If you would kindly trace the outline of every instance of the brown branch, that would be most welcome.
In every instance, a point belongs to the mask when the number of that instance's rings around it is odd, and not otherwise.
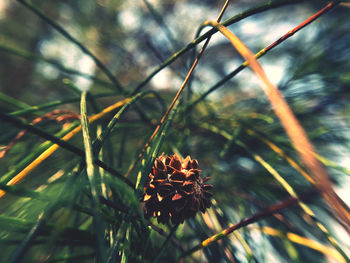
[[[257,213],[250,217],[244,219],[230,227],[225,229],[209,238],[203,241],[199,244],[194,247],[183,254],[182,257],[185,257],[200,249],[208,246],[221,239],[225,237],[234,231],[243,227],[259,221],[276,213],[286,208],[288,208],[298,204],[298,199],[294,198],[295,197],[291,197],[281,202],[274,205],[272,205],[265,209]],[[309,197],[309,195],[304,197]]]

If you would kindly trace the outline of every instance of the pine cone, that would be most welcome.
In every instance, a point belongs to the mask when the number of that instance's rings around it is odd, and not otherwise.
[[[145,203],[144,208],[145,217],[148,218],[152,216],[157,217],[158,223],[167,223],[170,218],[173,224],[183,223],[185,219],[195,216],[199,210],[204,213],[206,209],[211,206],[210,199],[212,195],[209,191],[213,186],[205,183],[211,177],[202,178],[198,169],[198,164],[197,160],[193,159],[188,155],[183,161],[175,154],[169,157],[163,154],[158,158],[156,158],[147,182],[146,183],[144,189],[143,202]]]

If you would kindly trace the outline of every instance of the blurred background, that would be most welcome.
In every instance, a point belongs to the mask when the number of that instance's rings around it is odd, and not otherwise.
[[[225,1],[152,0],[124,1],[116,0],[30,1],[33,6],[76,40],[99,59],[114,77],[114,83],[89,56],[63,34],[19,1],[0,0],[0,110],[29,122],[54,110],[63,110],[79,114],[79,93],[87,89],[95,101],[87,109],[91,115],[126,97],[136,89],[155,92],[157,97],[147,98],[137,103],[121,118],[119,126],[113,131],[102,151],[106,162],[124,175],[145,144],[178,90],[203,42],[182,54],[174,61],[145,82],[158,66],[195,39],[201,24],[207,20],[216,20]],[[222,81],[244,62],[226,38],[216,32],[212,39],[181,98],[182,103],[160,151],[169,154],[177,153],[197,159],[203,174],[212,178],[213,206],[218,222],[211,228],[201,219],[191,219],[179,228],[176,237],[188,248],[241,219],[289,197],[286,190],[263,164],[267,163],[300,195],[312,192],[314,188],[287,160],[286,155],[303,166],[252,72],[246,69],[226,81]],[[350,4],[345,2],[337,6],[272,50],[259,60],[271,81],[276,84],[314,144],[338,194],[350,206],[350,154],[349,149],[350,99]],[[326,253],[292,241],[284,235],[289,231],[333,248],[322,232],[300,207],[292,207],[282,213],[283,220],[273,217],[262,221],[219,244],[205,249],[187,262],[247,262],[347,262]],[[329,2],[321,1],[298,1],[249,16],[228,27],[255,53],[269,45],[324,7]],[[54,175],[64,176],[80,159],[71,153],[61,149],[42,163],[20,184],[22,188],[36,190],[46,184],[52,190],[47,182]],[[0,160],[0,175],[6,175],[46,140],[27,132]],[[323,223],[345,253],[349,253],[350,238],[322,199],[316,194],[309,204],[317,219]],[[44,203],[32,209],[35,204],[24,198],[9,194],[0,199],[0,213],[5,216],[32,221],[36,219]],[[5,149],[22,129],[0,119],[0,151]],[[248,9],[261,5],[262,1],[231,1],[223,17],[224,21]],[[22,262],[53,262],[57,250],[41,245],[30,251],[32,259]],[[0,248],[9,247],[9,255],[21,241],[0,227]],[[50,119],[41,121],[36,126],[54,135],[67,125]],[[57,101],[53,107],[48,106],[35,111],[19,112],[29,107]],[[68,142],[80,148],[84,148],[80,134]],[[164,252],[164,262],[171,262],[172,251],[168,248]],[[263,227],[272,227],[284,236],[271,234]],[[135,182],[139,165],[128,179]],[[278,155],[271,144],[276,146],[286,154]],[[69,225],[70,220],[54,218],[59,222]],[[109,119],[102,119],[98,125],[106,125]],[[81,258],[79,262],[96,262]],[[204,28],[200,35],[210,29]]]

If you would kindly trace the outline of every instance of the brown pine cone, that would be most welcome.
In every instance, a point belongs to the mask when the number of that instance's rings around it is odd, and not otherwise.
[[[143,202],[145,203],[144,208],[144,213],[146,218],[152,217],[157,217],[158,223],[167,223],[170,218],[173,224],[183,223],[185,219],[195,216],[199,210],[204,213],[206,209],[211,206],[210,198],[212,195],[209,191],[213,186],[205,183],[211,177],[201,178],[197,160],[193,159],[188,155],[183,161],[175,154],[169,157],[163,154],[158,158],[156,158],[147,182],[146,183],[144,189]]]

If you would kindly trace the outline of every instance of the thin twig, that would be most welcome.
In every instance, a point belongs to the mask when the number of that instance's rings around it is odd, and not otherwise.
[[[273,48],[279,44],[292,36],[297,32],[314,21],[318,18],[326,13],[338,5],[340,1],[332,1],[323,8],[321,10],[310,17],[296,27],[291,30],[283,36],[273,43],[258,53],[259,54],[260,52],[265,53]],[[258,55],[259,57],[262,55]]]
[[[217,29],[213,28],[201,36],[197,38],[180,50],[175,53],[161,64],[151,73],[142,81],[137,85],[132,94],[136,94],[138,92],[158,73],[163,69],[172,63],[178,58],[185,53],[190,50],[203,41],[210,37],[218,31]],[[227,26],[231,25],[248,17],[265,11],[280,7],[285,5],[294,4],[305,1],[306,0],[280,0],[276,1],[267,1],[261,4],[250,9],[244,11],[224,21],[221,25]]]
[[[331,2],[318,12],[304,21],[296,27],[289,31],[287,33],[271,44],[254,55],[257,60],[265,55],[274,48],[292,36],[306,26],[314,22],[318,18],[326,13],[332,9],[336,6],[338,2]],[[190,104],[185,111],[188,111],[201,101],[211,93],[216,90],[229,80],[231,79],[248,66],[248,62],[244,62],[237,68],[230,73],[210,88],[197,99]]]
[[[18,119],[0,112],[0,119],[7,122],[11,123],[17,127],[24,129],[27,131],[37,135],[45,139],[54,143],[57,147],[61,147],[81,157],[85,158],[85,152],[73,145],[68,143],[64,140],[45,132],[42,130],[30,124],[26,124],[22,122],[22,121]],[[110,167],[105,163],[98,159],[94,159],[94,163],[105,170],[117,177],[123,181],[132,188],[134,188],[134,184],[131,182],[120,173],[114,169]],[[12,185],[16,184],[22,180],[15,177],[8,182],[7,181],[7,185]],[[0,190],[0,199],[5,193],[6,191]]]
[[[9,180],[6,184],[11,185],[16,184],[23,180],[27,175],[46,159],[54,153],[60,146],[57,144],[50,145],[44,144],[45,150],[28,165],[27,165],[19,172],[19,168],[14,169],[10,171],[6,174],[2,176],[2,182]],[[131,98],[127,98],[112,105],[106,108],[99,113],[94,115],[89,118],[89,122],[91,123],[101,118],[120,107],[129,102]],[[61,140],[66,141],[70,140],[73,136],[81,131],[81,126],[77,126],[61,138]],[[104,167],[105,170],[112,173],[112,169],[107,170],[107,167]],[[16,172],[19,173],[13,176]]]
[[[200,249],[208,246],[221,239],[225,237],[234,231],[250,224],[260,221],[260,220],[270,216],[286,208],[292,207],[298,203],[298,199],[291,197],[281,202],[274,205],[272,205],[265,209],[260,212],[257,213],[250,217],[244,219],[230,227],[225,229],[222,231],[203,241],[199,244],[195,246],[194,247],[183,254],[182,257],[185,257]]]
[[[81,99],[77,97],[73,98],[69,98],[62,100],[58,100],[52,101],[37,105],[31,106],[29,106],[20,110],[15,111],[8,113],[7,114],[11,116],[17,116],[26,114],[35,112],[61,105],[78,102]],[[102,93],[91,95],[95,98],[105,97],[118,96],[116,95],[118,94],[109,92],[107,93]]]
[[[56,121],[60,123],[69,121],[70,122],[73,120],[79,119],[79,115],[76,114],[70,111],[64,110],[55,110],[53,111],[45,114],[34,119],[29,125],[34,125],[46,120],[52,120]],[[25,128],[24,130],[20,131],[16,136],[5,148],[0,151],[0,159],[4,158],[8,151],[28,132]],[[0,112],[0,118],[6,118],[11,121],[13,118],[13,123],[14,125],[17,120],[16,119],[12,117]]]
[[[168,109],[164,115],[146,144],[138,156],[136,160],[126,173],[125,177],[128,177],[133,170],[141,159],[142,157],[153,140],[166,119],[173,108],[175,104],[185,87],[189,80],[189,79],[198,63],[207,46],[208,45],[211,38],[211,36],[209,36],[204,45],[197,56],[196,60],[195,60],[190,69],[186,77]],[[226,1],[217,19],[218,23],[220,21],[230,1],[231,0],[226,0]]]

